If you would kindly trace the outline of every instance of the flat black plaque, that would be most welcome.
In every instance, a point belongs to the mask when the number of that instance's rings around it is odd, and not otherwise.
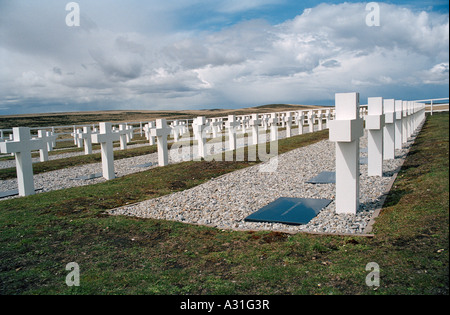
[[[133,168],[145,168],[150,167],[154,165],[154,163],[150,162],[148,163],[141,164],[133,166],[131,167]]]
[[[323,199],[297,198],[281,197],[252,214],[243,219],[250,222],[264,222],[281,223],[295,225],[307,224],[312,219],[325,207],[333,200]]]
[[[318,175],[311,179],[306,182],[306,183],[319,184],[324,184],[335,183],[336,181],[336,173],[334,172],[329,171],[325,171],[318,174]]]
[[[75,178],[70,178],[73,180],[89,180],[102,177],[103,176],[102,173],[94,173],[96,174],[92,174],[84,176],[79,176]]]

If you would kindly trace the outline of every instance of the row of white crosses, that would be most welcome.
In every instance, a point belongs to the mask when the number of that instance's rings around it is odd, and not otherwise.
[[[330,129],[330,140],[337,142],[336,155],[336,179],[337,187],[336,199],[337,209],[348,209],[342,212],[355,211],[358,204],[359,184],[355,179],[359,173],[359,138],[362,134],[362,121],[359,117],[359,95],[355,93],[336,95],[336,120],[330,121],[330,111],[325,111],[325,116],[319,113],[320,120],[324,116]],[[369,103],[369,110],[366,122],[366,127],[371,134],[369,144],[369,157],[375,150],[370,147],[379,148],[380,144],[379,136],[376,132],[377,129],[386,128],[386,134],[394,135],[394,140],[385,138],[386,147],[393,143],[398,149],[398,139],[402,139],[401,143],[405,143],[407,139],[424,118],[424,106],[415,103],[389,100],[382,101],[386,114],[380,113],[380,98],[370,98]],[[19,192],[21,196],[34,194],[33,174],[31,160],[31,151],[48,149],[48,142],[54,143],[55,138],[45,139],[52,134],[39,132],[40,139],[31,139],[29,128],[13,128],[14,141],[2,142],[0,148],[3,153],[15,153],[17,169]],[[116,133],[113,129],[111,123],[100,123],[100,133],[91,133],[90,127],[85,127],[79,135],[79,139],[83,139],[85,147],[91,148],[91,143],[100,143],[101,147],[103,177],[109,180],[115,178],[113,152],[113,141],[124,140],[120,142],[128,142],[127,135],[131,137],[129,130],[125,125],[121,125]],[[258,128],[263,125],[270,126],[270,141],[276,141],[278,137],[278,126],[279,120],[276,113],[272,113],[269,118],[266,114],[261,120],[258,114],[254,114],[247,119],[238,121],[234,115],[229,115],[225,125],[228,131],[230,150],[236,150],[236,131],[243,121],[252,129],[252,144],[258,144]],[[167,126],[166,119],[158,119],[154,127],[152,121],[143,128],[149,138],[157,138],[158,160],[160,166],[168,165],[168,157],[167,138],[178,124]],[[205,157],[205,132],[214,125],[220,130],[223,125],[223,121],[210,119],[207,126],[205,117],[198,117],[196,121],[196,130],[199,135],[199,156]],[[299,134],[303,133],[303,125],[305,118],[309,120],[310,129],[314,124],[315,112],[310,110],[306,117],[303,111],[298,111],[294,119],[288,112],[283,118],[289,135],[293,119],[299,125]],[[394,104],[395,114],[392,114],[392,103]],[[388,155],[393,153],[386,153],[386,158],[393,158]],[[352,188],[353,193],[348,193],[348,188]],[[392,128],[389,124],[394,124],[394,133]],[[374,161],[375,157],[368,160]]]
[[[359,93],[338,93],[335,97],[335,120],[330,121],[330,131],[329,140],[336,142],[336,213],[349,213],[356,214],[359,207],[359,176],[360,172],[359,153],[359,139],[363,134],[363,120],[360,116]],[[401,149],[403,145],[419,126],[425,118],[425,104],[405,101],[374,97],[368,99],[368,107],[365,121],[368,132],[368,176],[382,176],[383,159],[393,159],[395,155],[395,149]]]
[[[92,153],[92,146],[91,135],[98,133],[98,131],[94,125],[92,129],[88,125],[81,128],[76,128],[74,125],[74,130],[72,134],[74,138],[74,143],[80,148],[84,147],[86,156],[87,155]],[[119,133],[120,137],[119,136],[120,144],[120,149],[123,150],[127,149],[127,143],[130,142],[133,137],[133,126],[130,126],[125,123],[120,123],[118,131],[116,127],[112,127],[112,131]]]
[[[26,127],[13,128],[13,140],[10,141],[0,142],[0,153],[11,153],[15,154],[18,189],[20,196],[27,196],[35,193],[31,152],[36,150],[40,150],[40,161],[44,161],[48,160],[48,151],[51,151],[56,141],[56,136],[51,132],[43,130],[38,130],[38,138],[34,139],[31,138],[30,129]],[[101,143],[101,150],[103,177],[109,180],[115,178],[113,154],[113,141],[117,141],[120,137],[127,136],[120,132],[112,132],[111,123],[100,123],[100,132],[91,134],[90,127],[85,127],[82,133],[77,133],[80,139],[84,141],[86,150],[86,154],[91,153],[91,143]],[[130,129],[122,127],[122,130],[128,129],[128,135]]]
[[[16,160],[16,168],[18,181],[19,195],[24,196],[35,194],[34,185],[31,155],[31,151],[40,150],[40,160],[44,161],[48,160],[48,151],[51,151],[56,141],[56,136],[51,132],[43,130],[38,131],[38,139],[31,139],[30,129],[25,127],[13,128],[13,141],[1,142],[1,153],[11,153],[15,154]],[[115,131],[112,127],[111,123],[100,123],[100,130],[97,132],[86,126],[82,129],[76,129],[74,133],[79,144],[85,148],[85,154],[92,154],[92,144],[96,143],[101,145],[102,166],[103,177],[108,180],[115,179],[113,149],[113,141],[120,141],[122,150],[126,148],[126,144],[130,139],[132,134],[131,129],[124,124],[119,124],[119,130]],[[157,119],[155,128],[152,128],[152,121],[147,126],[147,130],[146,134],[151,139],[155,137],[158,139],[158,161],[160,166],[164,166],[168,164],[167,138],[174,128],[168,127],[164,119]],[[229,133],[229,150],[236,150],[236,130],[242,124],[231,114],[225,124]],[[205,157],[206,154],[204,133],[207,129],[204,117],[199,117],[199,153],[200,157]],[[261,122],[258,118],[258,114],[255,114],[246,122],[255,130],[252,137],[254,145],[258,143],[258,128]],[[266,122],[271,125],[271,141],[277,140],[277,134],[278,130],[277,126],[278,120],[274,112]],[[216,126],[220,131],[223,121],[212,120],[212,126]],[[290,117],[288,114],[285,122],[290,126]]]

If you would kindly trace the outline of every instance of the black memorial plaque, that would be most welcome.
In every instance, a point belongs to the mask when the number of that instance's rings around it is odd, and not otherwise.
[[[334,172],[329,171],[325,171],[318,174],[318,175],[311,179],[306,182],[306,183],[319,184],[324,184],[335,183],[336,181],[336,173]]]
[[[281,223],[295,225],[307,224],[312,219],[333,200],[325,199],[295,198],[281,197],[252,214],[243,219],[250,222],[264,222]]]
[[[145,168],[150,167],[156,164],[155,162],[155,164],[151,162],[142,164],[136,165],[131,167],[134,168]]]
[[[70,178],[73,180],[89,180],[102,177],[103,176],[102,173],[94,173],[96,174],[92,174],[84,176],[79,176],[75,178]]]

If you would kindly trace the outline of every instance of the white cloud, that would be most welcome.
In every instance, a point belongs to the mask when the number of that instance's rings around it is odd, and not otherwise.
[[[155,23],[174,13],[169,6],[157,8],[150,18],[155,17],[149,30],[134,25],[143,23],[148,7],[141,10],[129,8],[125,11],[130,18],[137,11],[136,21],[119,20],[121,6],[112,4],[109,11],[90,11],[92,4],[81,6],[86,12],[81,21],[82,28],[70,28],[59,25],[64,22],[64,12],[56,19],[54,9],[48,12],[41,9],[38,23],[29,21],[31,14],[9,14],[5,21],[9,26],[0,28],[0,53],[2,57],[2,74],[0,78],[0,106],[7,107],[14,103],[72,103],[71,109],[77,109],[76,105],[88,102],[108,106],[160,106],[194,108],[253,105],[276,102],[316,102],[333,99],[335,92],[355,90],[364,94],[382,93],[385,97],[412,98],[403,91],[426,92],[426,86],[435,85],[439,91],[448,88],[449,32],[448,15],[413,11],[397,6],[380,3],[381,27],[368,27],[365,23],[365,3],[344,3],[336,5],[322,4],[304,11],[301,15],[277,25],[271,25],[263,20],[244,21],[217,31],[188,31],[171,29],[171,22],[163,22],[161,29],[154,30]],[[277,2],[268,0],[263,2],[247,1],[228,2],[227,14]],[[226,10],[220,6],[226,2],[217,2],[214,7],[215,11]],[[116,18],[117,25],[107,24],[110,18]],[[181,8],[188,7],[188,2],[179,0]],[[206,5],[204,1],[198,0],[196,5]],[[422,95],[426,99],[435,95]]]

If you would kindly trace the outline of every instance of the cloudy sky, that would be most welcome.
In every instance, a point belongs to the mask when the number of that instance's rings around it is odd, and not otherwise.
[[[379,26],[367,26],[366,16],[377,13],[366,10],[367,2],[276,0],[81,0],[75,1],[80,9],[80,26],[68,26],[66,6],[71,1],[53,0],[0,0],[0,115],[27,113],[120,109],[177,110],[181,109],[236,108],[275,103],[308,104],[333,104],[335,92],[356,92],[361,93],[361,103],[367,103],[367,97],[376,96],[408,100],[435,97],[448,97],[449,79],[449,5],[447,0],[425,1],[410,0],[379,2]]]

